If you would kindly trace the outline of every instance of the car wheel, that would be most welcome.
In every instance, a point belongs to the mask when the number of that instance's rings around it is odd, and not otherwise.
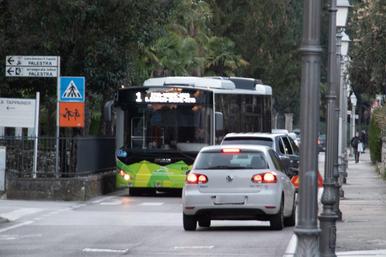
[[[296,220],[296,203],[294,198],[293,204],[293,208],[290,216],[285,218],[284,219],[284,225],[289,227],[294,226],[295,226]]]
[[[189,215],[183,214],[183,224],[184,230],[188,231],[192,231],[196,230],[197,225],[197,221],[194,215]]]
[[[200,227],[210,227],[211,223],[211,220],[207,218],[201,218],[203,219],[199,219],[198,223]]]
[[[282,230],[284,227],[284,220],[283,209],[284,205],[283,202],[283,198],[281,201],[280,208],[277,214],[273,215],[272,216],[270,219],[270,225],[271,229],[276,230]]]

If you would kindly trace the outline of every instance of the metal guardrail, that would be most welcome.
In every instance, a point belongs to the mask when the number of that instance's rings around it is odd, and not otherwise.
[[[114,169],[115,165],[114,152],[115,152],[114,143],[115,141],[113,137],[75,137],[71,138],[59,137],[59,167],[58,174],[55,173],[55,163],[56,137],[38,137],[37,164],[36,177],[56,177],[54,176],[64,177],[83,176]],[[33,177],[33,167],[34,145],[35,137],[0,137],[0,146],[6,146],[6,174],[21,177]]]

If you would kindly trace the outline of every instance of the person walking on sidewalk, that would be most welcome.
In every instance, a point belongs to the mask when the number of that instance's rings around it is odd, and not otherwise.
[[[355,161],[355,163],[358,163],[359,161],[359,156],[360,154],[363,150],[363,144],[360,140],[358,131],[355,136],[351,139],[351,145],[353,149],[354,153]]]

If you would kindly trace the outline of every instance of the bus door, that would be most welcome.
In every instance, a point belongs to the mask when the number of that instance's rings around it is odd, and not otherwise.
[[[131,126],[131,139],[130,144],[132,149],[135,148],[139,148],[146,149],[146,128],[144,125],[144,113],[142,117],[132,117],[130,122]]]

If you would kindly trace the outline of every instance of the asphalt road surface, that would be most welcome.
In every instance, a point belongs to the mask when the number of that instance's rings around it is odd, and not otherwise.
[[[30,257],[121,256],[205,256],[239,257],[248,256],[273,257],[283,256],[287,246],[293,234],[293,227],[278,231],[269,231],[269,222],[249,221],[213,221],[210,228],[200,228],[192,233],[184,231],[182,225],[182,210],[180,195],[159,195],[155,197],[130,197],[127,191],[123,190],[111,195],[99,197],[86,202],[64,202],[30,201],[0,200],[0,215],[11,221],[0,225],[0,257],[7,257],[26,256]]]

